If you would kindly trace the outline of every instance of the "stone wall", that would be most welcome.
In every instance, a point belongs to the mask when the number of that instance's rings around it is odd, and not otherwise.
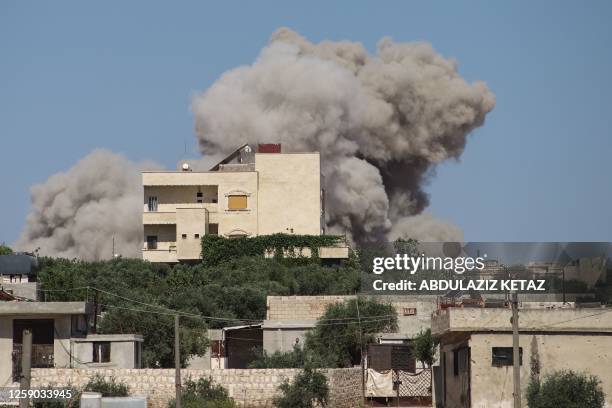
[[[32,369],[32,387],[39,387],[51,385],[58,387],[71,385],[77,387],[85,385],[91,377],[100,374],[108,380],[112,377],[117,381],[129,385],[131,395],[147,396],[149,408],[166,408],[168,401],[173,398],[175,393],[174,380],[175,373],[173,369]],[[301,371],[297,369],[235,369],[193,370],[185,369],[181,371],[183,382],[189,378],[212,377],[213,381],[225,387],[233,399],[242,407],[272,407],[272,399],[278,395],[278,387],[285,379],[291,380]],[[358,367],[349,369],[327,369],[323,371],[327,377],[330,390],[329,408],[350,408],[359,406],[361,399],[361,371]]]
[[[348,299],[354,298],[354,296],[334,295],[330,296],[267,296],[267,320],[315,320],[323,316],[328,305],[337,303],[341,303]]]

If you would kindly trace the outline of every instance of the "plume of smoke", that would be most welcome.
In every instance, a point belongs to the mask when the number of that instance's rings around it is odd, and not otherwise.
[[[460,232],[455,226],[445,224],[429,215],[418,216],[428,205],[428,197],[424,190],[428,175],[442,161],[459,158],[464,150],[469,133],[484,122],[486,114],[495,106],[495,97],[483,82],[468,83],[458,73],[456,63],[439,55],[426,43],[396,43],[386,37],[378,43],[376,55],[370,55],[360,43],[325,41],[315,45],[289,29],[281,28],[272,35],[271,40],[252,65],[239,67],[225,73],[207,90],[193,99],[192,108],[195,118],[195,127],[201,151],[207,154],[229,153],[241,143],[282,142],[284,151],[320,151],[322,155],[322,170],[326,178],[328,195],[327,222],[332,231],[347,232],[357,241],[404,236],[423,240],[441,237],[457,237]]]
[[[39,249],[40,254],[71,258],[94,260],[112,258],[113,236],[115,240],[115,252],[128,257],[139,257],[143,239],[142,226],[143,190],[139,171],[144,168],[150,169],[158,167],[151,163],[143,163],[140,167],[123,156],[106,150],[98,149],[84,157],[68,171],[52,175],[44,184],[36,185],[31,188],[32,206],[22,233],[15,246],[21,250],[32,251]]]

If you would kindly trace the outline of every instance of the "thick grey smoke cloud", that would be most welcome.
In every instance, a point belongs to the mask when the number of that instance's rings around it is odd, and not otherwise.
[[[469,133],[484,122],[485,116],[496,105],[494,96],[483,82],[469,84],[458,74],[455,62],[441,57],[426,43],[395,43],[388,38],[380,41],[375,55],[371,55],[359,43],[327,41],[314,45],[291,30],[279,29],[254,63],[227,72],[206,91],[193,99],[196,131],[203,157],[196,168],[204,170],[221,157],[245,142],[282,142],[284,151],[320,151],[327,188],[327,222],[332,232],[347,233],[357,241],[411,237],[427,241],[462,240],[461,230],[423,212],[429,204],[424,189],[428,176],[438,163],[461,156]],[[111,258],[113,235],[117,252],[124,256],[139,257],[143,238],[141,221],[143,201],[139,170],[157,166],[134,164],[124,157],[105,150],[96,150],[66,172],[53,175],[45,183],[32,187],[32,208],[16,248],[30,251],[40,248],[40,254],[93,260]]]
[[[31,187],[32,207],[21,235],[15,246],[21,250],[33,251],[39,248],[40,254],[91,260],[112,258],[113,235],[115,239],[115,252],[127,257],[139,257],[143,237],[141,224],[143,203],[143,192],[140,174],[140,170],[144,168],[151,169],[157,167],[151,163],[145,163],[140,166],[133,163],[123,156],[109,151],[100,149],[92,152],[67,171],[53,175],[45,183]]]
[[[495,106],[495,97],[483,82],[469,83],[458,74],[456,63],[439,55],[426,43],[396,43],[386,38],[379,41],[376,54],[372,55],[359,43],[325,41],[315,45],[289,29],[281,28],[273,34],[270,42],[252,65],[239,67],[225,73],[208,90],[194,98],[192,106],[201,151],[206,154],[228,153],[244,142],[282,142],[284,151],[320,151],[327,184],[327,222],[332,231],[349,233],[356,241],[397,237],[461,239],[461,232],[457,227],[445,224],[429,215],[420,215],[429,203],[424,187],[428,176],[436,165],[446,160],[459,158],[464,150],[469,133],[484,122],[486,114]]]

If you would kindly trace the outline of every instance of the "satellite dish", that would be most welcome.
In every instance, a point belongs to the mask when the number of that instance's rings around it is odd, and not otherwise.
[[[251,149],[252,150],[250,146],[248,144],[246,147],[245,145],[244,151],[247,153],[251,153]]]
[[[185,171],[189,171],[190,169],[190,168],[189,164],[185,162],[185,163],[182,164],[182,170]]]

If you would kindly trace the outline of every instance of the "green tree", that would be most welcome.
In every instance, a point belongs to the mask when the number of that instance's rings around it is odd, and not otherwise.
[[[541,381],[534,377],[531,378],[527,392],[528,408],[603,408],[605,404],[605,398],[604,393],[600,385],[600,380],[595,376],[563,370],[550,374]]]
[[[3,243],[1,244],[0,245],[0,255],[8,255],[13,253],[13,250],[9,247]]]
[[[432,336],[431,329],[429,328],[424,331],[422,329],[417,336],[413,340],[413,346],[414,354],[416,359],[422,362],[424,369],[426,364],[429,368],[433,365],[438,345],[438,341]]]
[[[315,328],[307,334],[305,347],[315,360],[319,360],[321,365],[329,367],[350,367],[360,363],[362,351],[366,349],[367,345],[376,341],[375,333],[392,332],[397,330],[397,313],[392,305],[380,303],[374,299],[360,297],[341,303],[333,304],[327,307],[325,313],[318,321]]]
[[[246,321],[263,320],[266,315],[266,296],[271,295],[314,295],[354,293],[360,285],[359,270],[354,263],[326,266],[310,261],[305,264],[288,262],[256,256],[232,258],[212,267],[205,264],[171,266],[132,259],[116,259],[108,261],[92,262],[65,259],[41,258],[38,276],[46,301],[93,301],[98,299],[99,331],[109,333],[132,333],[144,335],[143,366],[148,367],[173,367],[173,316],[163,314],[178,311],[195,315],[217,317],[207,323],[205,319],[181,318],[181,355],[185,357],[205,352],[207,327],[219,328],[242,319]]]
[[[303,371],[296,376],[293,382],[285,381],[279,386],[281,392],[280,396],[274,399],[274,405],[279,408],[312,408],[315,406],[324,406],[328,403],[329,389],[325,375],[307,365]]]

